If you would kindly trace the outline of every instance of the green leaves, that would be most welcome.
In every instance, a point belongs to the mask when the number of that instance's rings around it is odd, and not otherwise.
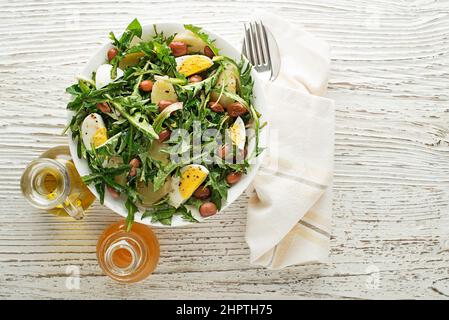
[[[121,39],[117,39],[113,32],[110,32],[110,38],[112,41],[114,46],[118,48],[118,49],[122,51],[126,51],[128,48],[134,36],[136,36],[140,38],[142,35],[142,28],[139,21],[135,18],[128,26],[120,38]]]
[[[99,146],[98,147],[96,151],[100,154],[106,156],[113,156],[116,152],[116,148],[120,138],[122,134],[122,132],[120,132],[115,135],[107,140],[106,142]]]
[[[174,214],[176,213],[177,209],[168,205],[169,204],[164,204],[159,206],[155,206],[152,210],[148,210],[142,215],[142,219],[149,217],[151,217],[151,222],[156,223],[154,222],[159,222],[165,225],[171,225],[171,221]]]
[[[142,219],[151,217],[151,222],[155,223],[159,222],[164,225],[171,225],[174,214],[179,214],[185,220],[191,222],[198,222],[192,215],[191,211],[189,210],[183,205],[176,209],[165,203],[163,203],[155,206],[150,210],[146,210],[144,214],[142,215]]]
[[[211,201],[214,202],[219,211],[221,208],[223,200],[226,200],[227,196],[227,191],[229,187],[225,179],[225,172],[221,170],[215,169],[217,170],[209,172],[209,180],[206,184],[206,186],[210,186],[212,193],[211,197]]]
[[[171,162],[164,167],[160,170],[158,172],[153,182],[154,187],[154,191],[156,191],[160,189],[170,174],[181,165],[173,162]]]
[[[210,76],[202,81],[195,83],[188,84],[181,87],[181,89],[185,91],[187,93],[188,99],[192,99],[198,95],[198,93],[204,90],[204,94],[206,95],[210,92],[217,82],[219,76],[223,70],[223,66],[219,66],[217,69],[212,72]]]
[[[132,199],[128,197],[128,198],[125,203],[125,207],[127,208],[128,214],[125,220],[125,221],[127,228],[127,232],[129,232],[131,230],[133,222],[134,222],[135,214],[138,210],[137,207]]]
[[[162,125],[164,121],[165,120],[170,116],[172,112],[174,112],[183,108],[183,106],[182,102],[176,102],[178,103],[174,103],[167,107],[161,112],[159,114],[156,118],[153,123],[153,127],[155,131],[159,133],[162,129]]]
[[[128,32],[132,33],[136,36],[140,38],[142,35],[142,28],[140,22],[139,22],[136,17],[128,26],[126,30]]]
[[[116,101],[112,101],[113,105],[118,112],[129,121],[129,123],[140,131],[146,136],[150,139],[158,139],[158,135],[155,131],[145,115],[140,112],[137,112],[131,115],[125,108],[122,104]]]
[[[251,76],[251,72],[252,68],[251,64],[246,60],[242,59],[238,67],[240,71],[239,92],[241,97],[246,101],[250,101],[252,97],[253,93],[253,88],[254,82]]]

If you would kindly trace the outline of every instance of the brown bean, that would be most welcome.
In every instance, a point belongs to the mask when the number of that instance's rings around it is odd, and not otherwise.
[[[129,163],[131,167],[137,168],[140,167],[141,162],[140,161],[138,158],[133,158]]]
[[[118,50],[115,48],[110,48],[107,53],[108,61],[110,61],[118,54]]]
[[[193,76],[189,77],[189,82],[194,83],[201,82],[203,80],[201,76],[199,75],[191,75]]]
[[[202,204],[199,209],[200,215],[203,217],[208,217],[213,215],[217,213],[217,209],[216,205],[212,202],[206,202]]]
[[[137,174],[137,168],[135,167],[131,167],[130,171],[129,172],[129,176],[132,177],[136,176]]]
[[[212,111],[219,113],[225,112],[224,111],[224,107],[219,103],[215,101],[211,101],[210,103],[209,101],[209,107],[210,107]]]
[[[231,148],[227,145],[224,145],[220,147],[219,148],[217,151],[217,155],[222,159],[230,158],[229,157],[230,153],[232,153],[232,152]]]
[[[164,130],[163,130],[159,133],[159,137],[158,141],[161,143],[169,139],[171,135],[171,131],[167,129]]]
[[[107,188],[109,192],[114,199],[117,199],[120,195],[120,193],[116,190],[113,188],[109,186],[107,186]]]
[[[160,112],[161,112],[166,108],[172,104],[175,103],[174,101],[170,100],[162,100],[158,102],[158,107]]]
[[[187,46],[185,43],[176,41],[174,41],[170,43],[169,46],[171,50],[173,55],[176,57],[182,56],[187,54]]]
[[[145,80],[141,82],[139,86],[140,89],[145,92],[150,92],[152,90],[153,86],[153,81],[149,80]]]
[[[227,110],[228,114],[232,117],[237,117],[245,114],[248,112],[246,108],[240,103],[239,102],[235,102],[227,106]]]
[[[110,113],[111,111],[111,109],[107,102],[103,102],[101,103],[97,103],[97,105],[96,105],[99,110],[104,113]]]
[[[209,46],[205,46],[204,49],[204,53],[207,57],[212,58],[216,55],[214,53]]]
[[[208,198],[210,196],[211,192],[209,188],[204,186],[201,186],[197,188],[193,194],[195,198],[203,200]]]
[[[231,185],[235,184],[241,180],[242,174],[237,172],[231,172],[233,173],[229,173],[226,177],[226,181]]]

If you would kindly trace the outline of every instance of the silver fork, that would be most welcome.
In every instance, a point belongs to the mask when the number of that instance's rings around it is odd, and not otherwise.
[[[243,44],[242,53],[259,73],[269,75],[269,80],[272,81],[275,79],[276,75],[273,74],[273,68],[270,54],[270,50],[267,35],[267,31],[265,27],[261,21],[252,21],[254,22],[244,23],[244,39]]]

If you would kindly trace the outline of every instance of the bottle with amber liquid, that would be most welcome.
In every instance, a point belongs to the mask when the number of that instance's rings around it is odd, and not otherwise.
[[[149,276],[155,269],[158,263],[160,254],[159,244],[155,235],[151,229],[143,224],[135,223],[131,227],[130,231],[126,231],[126,224],[124,220],[113,224],[106,228],[100,237],[97,244],[97,258],[100,266],[104,273],[113,279],[120,282],[127,283],[137,282],[142,280]]]
[[[94,201],[95,197],[83,182],[76,169],[67,146],[59,146],[50,149],[45,152],[37,159],[31,162],[26,168],[21,177],[21,190],[26,200],[35,207],[46,210],[53,214],[61,216],[69,216],[75,219],[83,219],[85,211]]]

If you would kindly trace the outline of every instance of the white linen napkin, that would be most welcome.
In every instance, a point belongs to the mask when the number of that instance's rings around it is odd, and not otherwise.
[[[329,46],[323,41],[281,18],[271,14],[260,14],[256,17],[261,20],[274,36],[278,44],[281,57],[281,70],[278,78],[272,83],[265,83],[265,94],[270,111],[269,118],[270,141],[262,166],[250,189],[246,233],[246,240],[249,246],[251,263],[274,269],[282,268],[290,265],[326,261],[329,254],[331,220],[334,143],[334,105],[332,100],[321,97],[326,91],[330,60]]]

